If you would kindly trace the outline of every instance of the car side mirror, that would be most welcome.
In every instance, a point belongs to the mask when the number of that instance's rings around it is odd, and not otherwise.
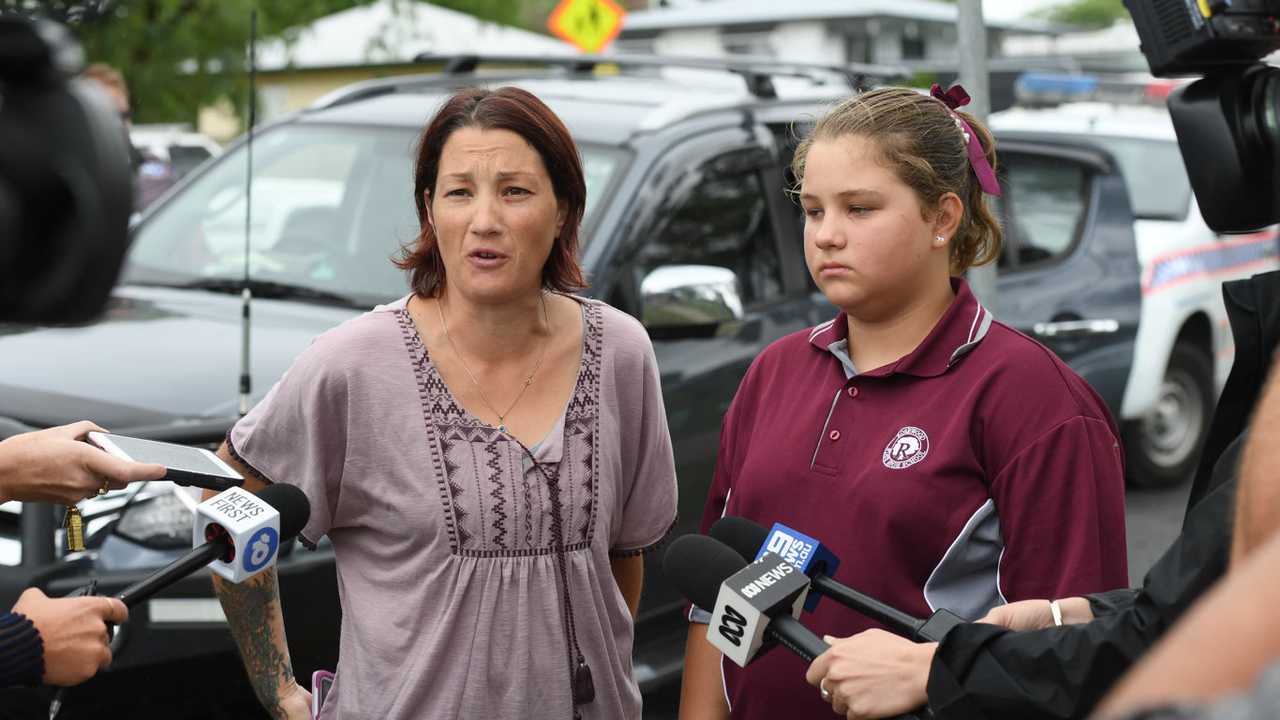
[[[656,268],[648,273],[641,283],[642,322],[654,339],[680,339],[713,336],[724,325],[741,321],[744,316],[738,277],[733,271],[722,267],[703,265],[670,265]]]

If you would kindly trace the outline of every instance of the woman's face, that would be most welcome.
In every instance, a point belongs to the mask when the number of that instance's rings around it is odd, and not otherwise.
[[[507,130],[464,127],[450,134],[442,150],[434,192],[426,198],[450,290],[456,290],[472,301],[488,304],[506,302],[539,291],[543,269],[565,220],[565,211],[555,194],[552,182],[539,154],[520,135]]]
[[[848,313],[868,320],[889,316],[904,308],[940,271],[945,278],[948,268],[947,244],[936,244],[935,223],[925,219],[916,193],[880,161],[873,141],[861,136],[847,135],[815,142],[808,151],[800,195],[805,215],[804,244],[807,266],[818,287],[831,302]]]

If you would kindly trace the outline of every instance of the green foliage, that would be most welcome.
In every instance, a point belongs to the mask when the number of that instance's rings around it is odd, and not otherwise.
[[[67,24],[82,43],[87,61],[108,63],[123,72],[129,86],[135,122],[195,122],[198,109],[227,96],[242,111],[247,101],[247,57],[251,10],[258,10],[258,40],[295,36],[302,28],[323,16],[376,1],[367,0],[0,0],[0,10],[13,10],[50,17]],[[545,21],[557,0],[434,0],[435,4],[492,21],[546,33]],[[391,0],[395,9],[416,0]]]
[[[243,105],[247,96],[247,56],[251,11],[257,9],[259,40],[283,36],[323,16],[362,4],[368,0],[121,0],[106,14],[71,26],[84,47],[86,58],[92,62],[105,62],[121,70],[129,84],[135,122],[194,122],[198,108],[230,96],[238,107]]]
[[[1103,28],[1111,26],[1118,20],[1129,17],[1129,13],[1124,6],[1122,0],[1073,0],[1047,9],[1043,14],[1048,19],[1055,22],[1074,25],[1086,28]]]

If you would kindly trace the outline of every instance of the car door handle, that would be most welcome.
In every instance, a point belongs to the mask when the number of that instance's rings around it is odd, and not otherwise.
[[[1076,320],[1036,323],[1033,327],[1034,334],[1040,337],[1064,337],[1109,334],[1117,332],[1120,326],[1118,321],[1111,319],[1103,319],[1099,320]]]

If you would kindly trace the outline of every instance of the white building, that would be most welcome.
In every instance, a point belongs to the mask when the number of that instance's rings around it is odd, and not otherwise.
[[[827,64],[868,63],[912,66],[956,60],[957,54],[956,5],[935,0],[712,0],[629,13],[613,51],[712,57],[742,55]],[[1044,22],[1023,20],[987,20],[989,54],[998,55],[1007,37],[1050,34],[1052,27]]]
[[[322,18],[288,35],[287,39],[263,42],[256,51],[259,76],[260,120],[266,120],[303,107],[332,90],[357,81],[397,74],[435,71],[440,68],[413,62],[418,54],[493,53],[543,55],[576,53],[577,49],[553,37],[478,19],[474,16],[415,0],[380,0],[375,3],[346,10]]]
[[[1069,32],[1051,36],[1027,36],[1011,39],[1005,43],[1004,52],[1010,58],[1032,59],[1037,58],[1057,58],[1063,63],[1084,71],[1129,72],[1146,72],[1148,67],[1140,48],[1140,42],[1137,30],[1132,21],[1126,18],[1115,23],[1110,27],[1091,31]]]

